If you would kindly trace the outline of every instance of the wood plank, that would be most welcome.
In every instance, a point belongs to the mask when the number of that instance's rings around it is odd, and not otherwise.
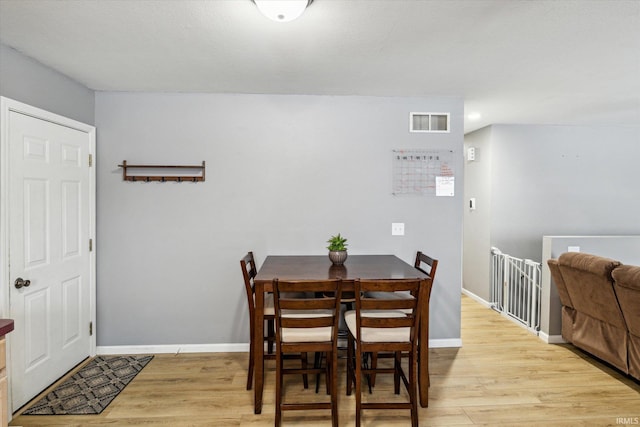
[[[434,426],[495,426],[586,427],[621,424],[617,418],[640,418],[640,384],[619,372],[569,345],[550,345],[491,310],[464,296],[462,300],[462,348],[439,348],[430,350],[431,387],[429,408],[419,408],[420,424]],[[245,389],[248,355],[244,353],[196,353],[198,354],[157,355],[109,406],[102,414],[89,416],[16,416],[10,425],[28,427],[51,426],[226,426],[272,426],[274,414],[275,361],[266,361],[263,414],[253,414],[253,392]],[[363,426],[406,426],[410,419],[407,411],[369,411],[363,415]],[[329,411],[304,411],[285,414],[284,425],[330,426]],[[299,376],[291,376],[287,381],[287,395],[305,399],[326,398],[324,394],[316,395],[312,382],[310,390],[303,389]],[[355,396],[339,396],[340,425],[354,425]],[[373,395],[364,394],[365,401],[389,396],[393,380],[388,376],[378,376]],[[345,390],[344,359],[340,359],[340,389]]]

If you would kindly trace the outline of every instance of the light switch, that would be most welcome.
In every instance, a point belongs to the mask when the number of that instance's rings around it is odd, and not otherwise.
[[[392,235],[396,235],[400,236],[404,235],[404,223],[392,223]]]
[[[580,252],[580,247],[578,246],[568,246],[568,250],[566,251],[571,252]]]

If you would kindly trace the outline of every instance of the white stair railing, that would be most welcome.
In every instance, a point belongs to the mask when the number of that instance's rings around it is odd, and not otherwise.
[[[541,272],[541,264],[529,259],[520,259],[501,252],[498,248],[492,247],[491,252],[492,257],[491,300],[492,308],[512,318],[525,326],[531,331],[537,334],[540,328],[540,314],[541,308],[540,304],[541,290],[540,282]]]
[[[502,312],[504,307],[503,298],[504,270],[504,256],[498,248],[492,246],[491,251],[491,258],[492,262],[491,271],[491,288],[490,299],[491,307],[497,311]]]

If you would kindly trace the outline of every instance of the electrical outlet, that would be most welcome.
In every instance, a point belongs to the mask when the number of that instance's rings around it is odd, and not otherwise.
[[[404,223],[392,223],[392,235],[396,236],[396,235],[400,236],[404,235]]]

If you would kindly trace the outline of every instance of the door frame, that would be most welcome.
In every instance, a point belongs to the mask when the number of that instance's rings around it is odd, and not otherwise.
[[[10,111],[26,115],[80,131],[86,133],[89,138],[88,152],[92,157],[92,165],[89,169],[89,237],[93,242],[93,249],[89,254],[89,262],[90,320],[93,325],[93,333],[90,337],[88,353],[91,357],[96,355],[97,330],[96,325],[96,255],[97,251],[96,238],[96,158],[95,154],[96,134],[96,127],[5,97],[0,97],[0,243],[0,319],[10,316],[10,292],[9,251],[10,246],[9,237],[9,181],[11,169],[8,158],[9,150],[9,119]],[[11,356],[11,333],[7,337],[7,371],[10,372]],[[8,376],[8,404],[12,403],[12,377]],[[10,408],[9,413],[10,420],[12,413],[16,408]]]

